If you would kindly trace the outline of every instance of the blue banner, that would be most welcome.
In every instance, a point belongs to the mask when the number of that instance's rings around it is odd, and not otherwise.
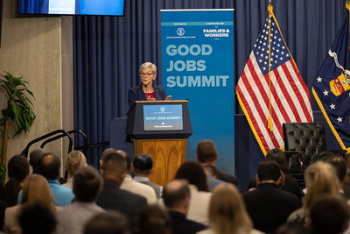
[[[188,139],[187,152],[187,160],[196,160],[196,147],[198,142],[204,139],[209,139],[215,142],[218,153],[217,168],[235,174],[234,137],[234,49],[233,9],[222,9],[220,10],[162,10],[161,15],[162,60],[162,84],[168,94],[172,95],[172,100],[180,100],[189,99],[188,103],[193,130],[193,135]]]

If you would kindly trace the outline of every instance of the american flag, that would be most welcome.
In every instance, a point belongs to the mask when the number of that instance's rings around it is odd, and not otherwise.
[[[292,122],[313,122],[313,118],[308,88],[304,82],[292,57],[285,43],[273,13],[270,17],[271,22],[267,19],[262,31],[261,31],[247,62],[236,87],[236,93],[241,107],[264,154],[274,148],[280,148],[284,146],[283,133],[282,124]],[[270,115],[272,122],[272,131],[268,127],[268,121]],[[270,57],[269,54],[269,24],[270,26]],[[270,77],[269,74],[269,57],[270,61]]]
[[[349,26],[349,16],[347,14],[341,27],[332,45],[324,62],[313,83],[313,87],[312,92],[331,129],[336,137],[341,147],[350,151],[350,75]],[[350,2],[347,8],[350,9]]]

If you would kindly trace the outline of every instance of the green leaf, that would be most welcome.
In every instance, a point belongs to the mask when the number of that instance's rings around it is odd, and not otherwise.
[[[33,103],[28,97],[31,96],[35,99],[33,94],[27,87],[28,82],[24,80],[22,76],[20,77],[14,77],[10,72],[6,72],[0,79],[0,87],[5,90],[8,96],[7,107],[1,111],[2,115],[2,118],[0,118],[0,123],[5,121],[11,119],[15,124],[16,131],[15,136],[23,132],[29,132],[30,127],[32,126],[33,122],[36,117],[32,109]]]
[[[0,164],[0,181],[3,183],[5,181],[6,175],[6,165],[1,163]]]

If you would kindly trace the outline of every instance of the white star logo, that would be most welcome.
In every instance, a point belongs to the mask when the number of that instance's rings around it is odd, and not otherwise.
[[[343,118],[339,117],[338,116],[337,120],[339,123],[343,121]]]
[[[317,82],[320,83],[322,82],[322,78],[320,77],[321,76],[317,77]]]
[[[334,110],[335,109],[335,105],[332,103],[330,106],[330,108]]]
[[[328,96],[329,91],[326,90],[323,92],[324,96]]]

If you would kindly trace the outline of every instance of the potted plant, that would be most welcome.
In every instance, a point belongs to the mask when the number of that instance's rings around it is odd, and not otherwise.
[[[28,94],[34,98],[33,94],[27,87],[28,82],[23,80],[22,81],[22,77],[14,77],[10,72],[4,72],[7,73],[0,78],[0,86],[6,91],[7,95],[7,106],[1,111],[2,115],[0,119],[0,124],[3,128],[3,137],[2,152],[0,168],[0,180],[5,178],[5,175],[1,175],[6,171],[7,147],[9,135],[9,131],[10,121],[11,119],[11,126],[15,129],[15,133],[14,137],[19,134],[23,132],[27,133],[32,125],[33,122],[36,117],[34,113],[32,108],[33,104],[28,97]]]

